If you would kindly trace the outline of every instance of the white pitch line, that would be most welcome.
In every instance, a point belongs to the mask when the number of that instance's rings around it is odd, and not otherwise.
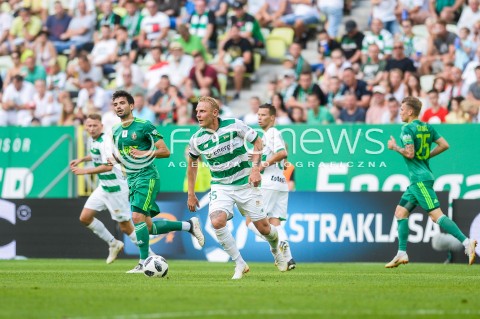
[[[279,309],[277,310],[213,310],[182,312],[168,312],[162,313],[140,314],[108,316],[74,317],[65,317],[71,319],[153,319],[176,318],[208,317],[215,316],[234,317],[256,315],[275,315],[279,316],[284,315],[326,315],[330,316],[345,315],[357,316],[364,315],[374,315],[386,317],[393,316],[443,316],[448,315],[452,316],[467,315],[480,315],[480,310],[458,310],[446,311],[434,309],[401,310],[385,313],[368,310],[351,310],[353,311],[341,310],[325,311],[320,309],[316,310],[298,310],[294,309],[286,310]]]

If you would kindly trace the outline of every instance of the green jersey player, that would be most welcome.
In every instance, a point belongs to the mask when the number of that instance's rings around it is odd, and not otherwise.
[[[414,97],[405,97],[402,102],[400,113],[402,121],[407,123],[402,128],[400,141],[401,146],[397,145],[393,136],[388,142],[388,148],[397,152],[403,156],[409,171],[411,184],[404,193],[394,214],[397,219],[399,248],[397,255],[390,262],[385,265],[386,268],[393,268],[409,262],[406,250],[409,232],[408,221],[409,213],[418,205],[428,212],[430,217],[446,232],[452,235],[462,243],[469,258],[469,265],[473,264],[475,257],[476,240],[467,238],[461,231],[456,224],[441,211],[439,202],[433,189],[434,177],[429,166],[429,159],[440,154],[449,148],[447,141],[436,132],[435,128],[428,124],[421,122],[418,118],[422,105],[421,101]],[[433,143],[438,145],[432,149]]]
[[[159,174],[154,163],[154,158],[166,158],[170,156],[170,152],[163,140],[162,136],[151,122],[133,117],[134,99],[127,91],[117,91],[113,94],[112,101],[116,115],[120,117],[122,123],[113,127],[113,139],[118,156],[114,155],[115,161],[119,161],[125,167],[129,191],[129,200],[131,207],[133,221],[140,251],[140,260],[137,266],[126,273],[143,273],[143,262],[148,257],[149,247],[149,234],[155,235],[167,233],[173,231],[188,231],[197,238],[200,246],[204,246],[204,237],[198,219],[194,217],[186,222],[178,222],[163,220],[152,221],[152,217],[156,216],[160,211],[155,199],[159,191]]]

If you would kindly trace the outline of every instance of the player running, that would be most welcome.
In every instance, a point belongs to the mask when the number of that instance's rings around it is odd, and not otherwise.
[[[385,268],[393,268],[409,262],[406,251],[409,232],[408,221],[409,214],[418,204],[427,211],[432,219],[446,232],[452,235],[462,243],[469,258],[469,266],[475,262],[475,248],[477,244],[476,240],[467,238],[453,221],[443,214],[440,208],[440,204],[433,189],[434,177],[429,166],[429,159],[447,150],[450,146],[445,139],[439,135],[431,125],[421,122],[418,118],[422,105],[421,101],[414,97],[405,97],[402,102],[400,113],[402,121],[408,123],[403,126],[400,138],[402,147],[398,146],[392,136],[388,142],[388,148],[401,154],[404,158],[409,171],[411,183],[403,195],[395,212],[396,219],[397,217],[399,249],[393,260],[386,264]],[[432,143],[438,144],[432,150]]]
[[[204,246],[204,237],[198,220],[195,216],[188,221],[174,221],[162,220],[152,221],[152,218],[161,212],[155,200],[159,191],[159,174],[154,163],[154,158],[168,158],[171,154],[165,143],[162,136],[151,122],[135,118],[132,113],[134,106],[134,99],[127,91],[115,91],[112,97],[112,102],[116,115],[120,117],[122,123],[113,127],[113,138],[118,156],[109,160],[122,162],[126,170],[129,189],[129,200],[132,212],[132,216],[138,245],[140,249],[140,259],[138,265],[126,273],[143,273],[143,261],[148,257],[149,247],[149,234],[157,235],[175,231],[188,231],[197,239],[200,246]]]
[[[91,230],[95,234],[109,245],[109,254],[106,261],[107,265],[111,263],[116,259],[118,254],[124,248],[124,243],[114,238],[101,221],[95,218],[96,213],[108,209],[113,220],[117,221],[122,232],[126,234],[135,245],[137,241],[136,236],[131,219],[131,214],[128,199],[128,185],[119,167],[113,167],[107,163],[107,158],[112,152],[111,139],[104,136],[102,123],[100,114],[89,114],[84,125],[85,129],[90,136],[90,155],[74,160],[70,162],[70,168],[75,175],[97,174],[99,181],[99,186],[95,189],[86,202],[79,218],[81,223]],[[79,163],[93,161],[94,167],[84,168],[77,167]]]
[[[250,217],[253,223],[258,230],[268,241],[278,269],[283,272],[287,270],[287,264],[278,246],[278,235],[276,227],[268,223],[263,207],[261,192],[257,187],[261,181],[260,166],[262,143],[256,132],[241,121],[236,119],[219,119],[219,106],[214,98],[208,97],[200,97],[196,112],[197,118],[201,128],[191,137],[187,172],[188,180],[188,199],[187,204],[190,211],[194,212],[199,205],[194,189],[196,179],[198,158],[204,154],[212,175],[209,209],[209,216],[218,241],[236,264],[233,279],[241,279],[249,270],[247,263],[243,260],[234,238],[227,226],[227,221],[233,217],[233,205],[236,204],[242,215]],[[246,142],[253,143],[255,152],[252,156],[253,168],[248,160],[248,155],[245,146]]]
[[[280,131],[274,127],[276,115],[276,110],[274,106],[270,104],[262,104],[257,112],[258,118],[258,122],[263,131],[263,146],[262,162],[260,168],[262,174],[261,191],[264,204],[264,210],[269,220],[269,223],[275,226],[278,232],[279,242],[279,247],[283,254],[288,266],[288,270],[294,269],[296,265],[291,253],[287,237],[282,221],[286,221],[287,216],[288,196],[288,186],[283,172],[285,160],[287,156],[285,144]],[[247,226],[258,236],[265,239],[258,231],[247,216]]]

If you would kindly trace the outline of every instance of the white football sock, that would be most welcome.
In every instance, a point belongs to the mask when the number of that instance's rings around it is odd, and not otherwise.
[[[247,226],[250,230],[254,232],[255,235],[265,240],[266,240],[265,236],[262,235],[255,226],[253,222],[250,222]]]
[[[466,238],[462,243],[465,248],[469,248],[468,247],[470,243],[470,239],[468,238]]]
[[[265,235],[265,238],[269,243],[270,244],[272,253],[277,253],[278,245],[278,233],[276,227],[272,225],[270,225],[270,233],[267,235]]]
[[[86,226],[90,229],[90,230],[100,238],[110,245],[114,242],[115,239],[113,235],[109,232],[101,221],[95,218],[94,218],[92,223]]]
[[[133,244],[137,245],[137,239],[135,231],[132,232],[132,233],[127,236],[129,237]]]
[[[190,231],[192,226],[193,225],[188,222],[182,221],[182,231]]]
[[[235,239],[234,238],[231,233],[228,229],[229,228],[225,226],[225,227],[219,229],[215,229],[215,233],[217,238],[219,242],[222,246],[223,248],[234,261],[237,262],[239,261],[239,257],[241,258],[239,250],[236,245]],[[243,261],[243,259],[240,260]]]

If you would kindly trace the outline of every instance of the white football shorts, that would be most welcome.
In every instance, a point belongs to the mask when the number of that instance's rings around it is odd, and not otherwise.
[[[224,211],[227,215],[227,219],[231,219],[234,215],[233,207],[235,203],[243,216],[248,216],[253,221],[257,221],[267,217],[263,209],[263,203],[261,191],[255,187],[249,187],[241,189],[236,189],[216,188],[213,184],[210,194],[209,215],[215,211]]]
[[[122,222],[127,221],[131,219],[131,215],[130,206],[128,199],[129,198],[128,189],[117,192],[107,192],[100,187],[99,185],[90,196],[84,206],[84,207],[93,210],[98,211],[109,210],[112,219],[118,222]]]

